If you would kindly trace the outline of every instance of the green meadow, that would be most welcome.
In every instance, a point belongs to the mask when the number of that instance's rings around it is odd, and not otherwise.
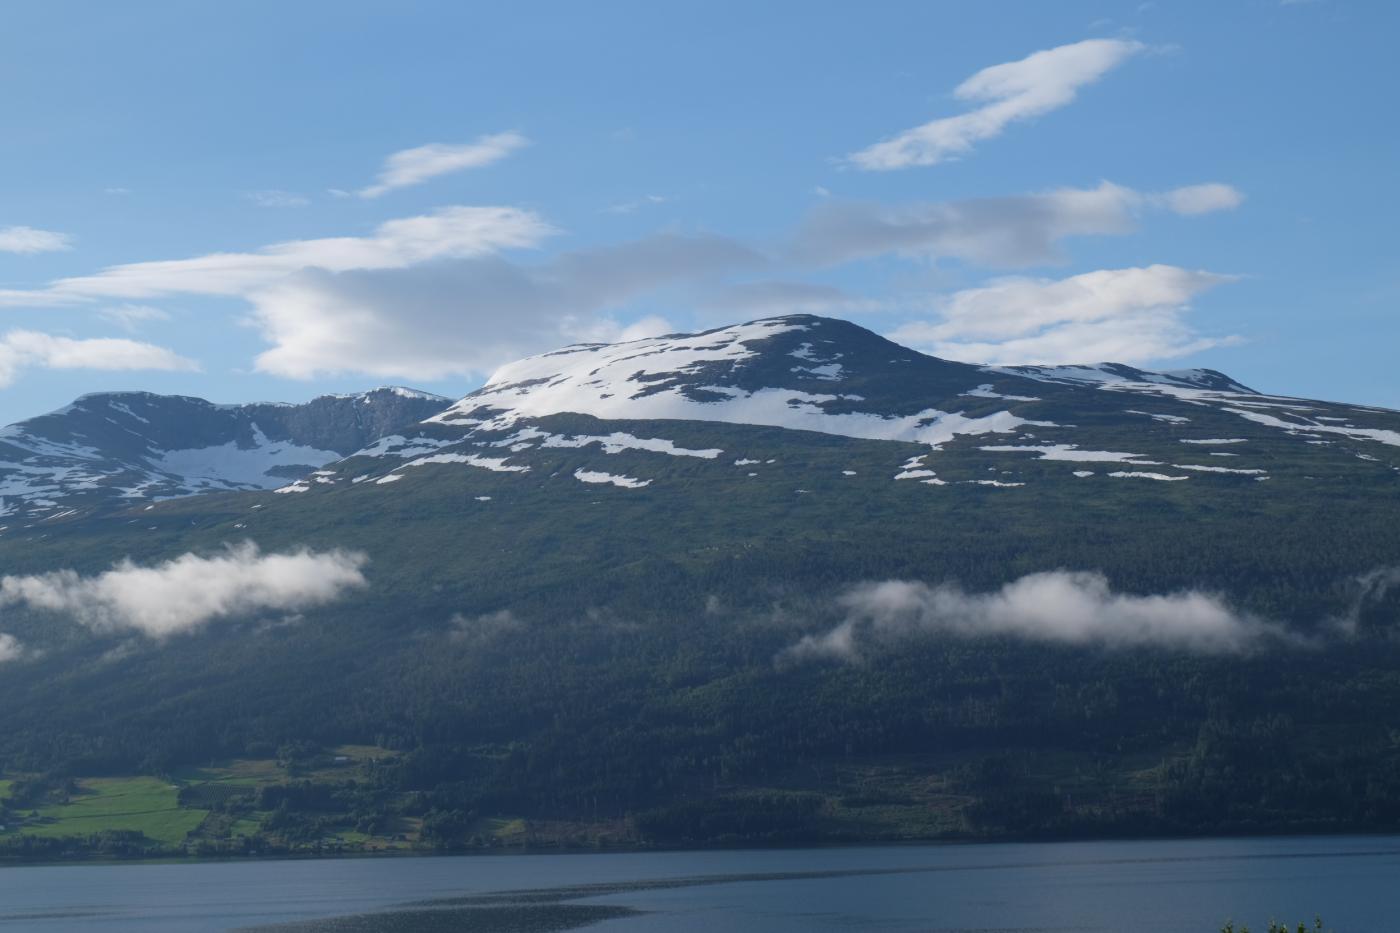
[[[27,819],[22,827],[7,828],[7,835],[20,833],[45,838],[89,835],[105,831],[135,831],[166,845],[179,845],[203,820],[208,811],[182,808],[177,801],[178,788],[166,781],[151,777],[87,778],[78,782],[78,792],[70,796],[67,802],[47,805],[37,808],[38,817]],[[9,789],[0,783],[0,795]]]

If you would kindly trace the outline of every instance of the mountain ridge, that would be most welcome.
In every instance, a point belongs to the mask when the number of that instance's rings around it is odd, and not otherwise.
[[[130,391],[85,394],[67,406],[0,429],[0,515],[39,513],[57,508],[112,506],[127,501],[156,500],[209,491],[269,488],[340,458],[389,431],[417,421],[446,405],[451,400],[399,387],[384,387],[353,395],[321,396],[302,404],[278,403],[221,404],[194,397]]]
[[[946,486],[948,472],[925,460],[932,453],[972,481],[969,471],[995,471],[1003,488],[1024,484],[1028,460],[1166,466],[1164,470],[1107,470],[1109,477],[1174,481],[1272,478],[1271,463],[1223,462],[1283,437],[1399,471],[1400,421],[1384,410],[1262,394],[1215,370],[1154,371],[1111,363],[1071,366],[990,367],[939,359],[901,346],[847,321],[800,313],[616,344],[576,344],[498,367],[482,387],[456,400],[396,387],[321,397],[300,405],[261,403],[219,405],[195,398],[135,392],[89,394],[62,409],[0,430],[0,495],[10,513],[121,506],[130,502],[232,490],[328,491],[343,480],[386,480],[377,459],[396,479],[403,468],[455,463],[517,474],[529,471],[527,450],[593,444],[546,430],[539,421],[569,415],[634,426],[631,432],[599,428],[597,437],[617,434],[608,450],[678,448],[670,438],[638,438],[636,424],[665,435],[664,424],[685,421],[807,431],[867,440],[917,444],[924,450],[898,456],[912,465],[891,474]],[[1180,445],[1220,446],[1230,443],[1187,462]],[[650,478],[620,475],[600,482],[647,484]],[[586,464],[589,476],[612,475]]]

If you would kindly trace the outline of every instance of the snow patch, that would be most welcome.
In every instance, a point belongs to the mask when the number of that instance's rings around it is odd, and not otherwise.
[[[649,485],[653,480],[641,480],[636,478],[597,471],[578,469],[573,474],[575,478],[582,482],[596,484],[609,484],[623,488],[640,488]]]
[[[1182,464],[1171,464],[1174,468],[1187,470],[1216,473],[1244,475],[1262,475],[1268,472],[1262,469],[1239,469],[1204,465]]]
[[[400,469],[431,464],[461,463],[497,472],[529,472],[530,466],[508,464],[506,458],[488,458],[476,454],[441,453],[418,458],[403,465]]]
[[[661,453],[673,456],[714,459],[723,453],[723,449],[690,449],[677,446],[673,440],[657,438],[641,438],[622,432],[615,432],[605,436],[581,435],[577,436],[545,435],[540,446],[547,448],[579,448],[592,444],[600,444],[606,454],[616,454],[626,450],[640,450]]]
[[[1039,453],[1038,460],[1047,460],[1081,462],[1117,462],[1141,465],[1157,465],[1156,461],[1144,459],[1145,455],[1125,452],[1086,450],[1080,450],[1077,445],[1058,444],[1054,445],[1003,445],[981,446],[981,450],[989,452],[1024,452]]]
[[[971,397],[1028,402],[1041,401],[1039,397],[1003,394],[998,393],[993,390],[993,384],[988,383],[980,385],[961,394],[966,397]]]

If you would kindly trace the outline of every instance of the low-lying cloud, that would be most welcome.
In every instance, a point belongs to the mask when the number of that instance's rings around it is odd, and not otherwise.
[[[503,635],[522,629],[524,624],[508,609],[472,616],[467,616],[461,613],[454,614],[449,621],[449,639],[455,643],[479,647],[488,643]]]
[[[147,568],[126,560],[96,576],[83,576],[71,570],[0,578],[0,605],[19,605],[68,614],[84,625],[101,632],[134,630],[157,639],[197,629],[216,619],[272,611],[297,611],[329,603],[366,584],[362,569],[368,558],[362,553],[337,550],[318,552],[308,549],[264,555],[251,541],[207,557],[190,553]]]
[[[1265,641],[1297,641],[1279,626],[1232,609],[1217,595],[1191,590],[1144,596],[1115,592],[1101,573],[1058,571],[1030,574],[989,593],[969,593],[955,584],[932,585],[899,580],[855,585],[838,599],[846,618],[824,634],[806,636],[779,656],[784,662],[829,658],[857,662],[868,647],[909,637],[943,635],[967,638],[1009,636],[1033,641],[1111,647],[1162,647],[1205,653],[1241,653]]]
[[[1376,568],[1355,577],[1352,582],[1350,603],[1345,611],[1331,621],[1338,630],[1348,635],[1355,634],[1361,626],[1363,616],[1368,609],[1384,601],[1391,592],[1400,588],[1400,566]]]
[[[22,644],[15,636],[5,633],[0,633],[0,664],[20,659],[24,653],[24,648]]]

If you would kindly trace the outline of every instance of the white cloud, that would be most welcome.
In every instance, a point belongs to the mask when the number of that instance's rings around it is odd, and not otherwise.
[[[1128,234],[1135,229],[1138,215],[1146,208],[1174,210],[1180,213],[1199,213],[1223,207],[1233,189],[1221,184],[1198,185],[1163,193],[1144,193],[1106,181],[1091,189],[1067,188],[1025,195],[891,206],[867,202],[829,201],[812,210],[798,226],[792,251],[796,261],[827,266],[889,253],[925,259],[951,258],[990,267],[1015,268],[1061,261],[1060,241],[1076,236]]]
[[[293,378],[310,378],[319,374],[356,372],[379,376],[430,378],[489,372],[504,362],[568,340],[602,340],[674,329],[654,314],[632,324],[613,318],[619,307],[648,292],[761,268],[767,260],[755,251],[723,236],[663,233],[616,245],[560,254],[537,264],[520,264],[492,254],[506,249],[532,247],[556,231],[535,213],[506,207],[451,207],[430,214],[385,222],[372,235],[288,241],[250,252],[209,254],[182,260],[143,262],[110,267],[94,274],[58,280],[43,289],[0,291],[0,305],[23,306],[90,303],[113,298],[132,302],[98,312],[127,328],[162,313],[133,302],[140,299],[192,294],[242,297],[252,304],[251,320],[271,345],[254,363],[259,370]]]
[[[5,633],[0,633],[0,663],[3,663],[20,659],[24,653],[24,647],[15,636]]]
[[[60,279],[43,290],[0,292],[0,305],[71,303],[103,298],[142,299],[183,293],[232,296],[245,295],[309,267],[335,272],[356,269],[395,269],[439,259],[474,257],[509,248],[533,247],[555,230],[533,212],[506,207],[455,207],[442,208],[434,213],[386,221],[369,237],[340,237],[287,241],[249,252],[213,253],[187,259],[142,262],[113,266],[92,275]]]
[[[1163,647],[1206,653],[1240,653],[1266,640],[1300,641],[1274,624],[1234,611],[1219,596],[1192,590],[1144,596],[1114,592],[1102,573],[1056,571],[1027,575],[991,593],[972,594],[953,584],[931,586],[920,582],[894,581],[861,584],[850,589],[838,600],[846,619],[820,636],[807,636],[784,652],[783,660],[825,658],[860,660],[865,647],[917,636],[993,637],[1008,636],[1041,642],[1112,647]]]
[[[507,260],[499,252],[536,247],[557,231],[535,212],[512,207],[456,207],[385,222],[367,235],[291,240],[244,252],[216,252],[190,258],[121,264],[30,290],[0,290],[0,306],[32,307],[116,302],[116,308],[98,312],[129,330],[162,313],[139,302],[182,294],[239,297],[251,303],[251,320],[271,346],[254,363],[260,371],[296,378],[355,372],[381,377],[439,378],[488,372],[503,362],[569,340],[640,332],[627,320],[650,309],[628,305],[665,289],[686,290],[680,297],[756,316],[782,311],[871,311],[882,306],[826,286],[800,282],[762,281],[734,284],[735,279],[776,265],[754,249],[722,236],[663,233],[607,247],[564,253],[531,265]],[[800,223],[783,259],[792,267],[838,264],[891,253],[919,259],[951,258],[986,266],[1021,267],[1056,261],[1068,236],[1127,234],[1144,209],[1200,208],[1205,202],[1222,200],[1216,185],[1210,195],[1145,194],[1106,181],[1091,189],[1065,189],[1021,196],[898,206],[826,201]],[[651,315],[639,325],[647,332],[670,323]]]
[[[367,560],[363,554],[338,550],[318,553],[307,549],[279,554],[263,554],[250,542],[209,558],[190,553],[151,567],[141,567],[127,560],[98,575],[85,577],[69,570],[26,576],[6,576],[0,579],[0,602],[68,614],[83,624],[100,632],[135,630],[157,639],[196,629],[216,619],[268,611],[295,611],[329,603],[366,584],[361,569]]]
[[[308,206],[311,202],[309,198],[303,195],[275,189],[269,189],[246,193],[245,197],[258,206],[269,208],[292,208]]]
[[[1095,271],[1057,280],[1034,278],[1009,278],[953,294],[941,305],[941,320],[906,324],[890,335],[894,339],[948,359],[1005,365],[1027,363],[1054,364],[1108,361],[1135,363],[1177,357],[1227,342],[1233,338],[1201,338],[1183,320],[1193,297],[1233,278],[1228,276],[1164,265],[1146,267]]]
[[[118,338],[77,339],[24,330],[13,330],[0,337],[0,386],[10,385],[24,368],[85,369],[116,371],[142,370],[193,371],[199,369],[198,364],[167,349],[148,343]]]
[[[256,360],[258,370],[293,378],[309,378],[322,373],[361,372],[381,377],[433,378],[488,372],[500,364],[565,340],[603,340],[637,331],[598,314],[653,289],[758,266],[762,257],[745,247],[721,237],[660,234],[615,246],[562,254],[538,265],[520,265],[495,257],[412,269],[331,273],[311,270],[254,293],[254,320],[272,347]],[[638,322],[642,331],[670,325],[655,317]]]
[[[976,143],[999,135],[1010,123],[1035,117],[1071,104],[1079,89],[1095,82],[1119,64],[1146,47],[1140,42],[1118,39],[1091,39],[1034,53],[1021,60],[988,67],[974,74],[953,91],[959,100],[983,105],[967,113],[932,121],[850,155],[846,161],[864,170],[888,170],[931,165],[967,154]]]
[[[641,198],[614,204],[605,209],[605,213],[620,214],[630,214],[643,207],[659,205],[667,202],[668,198],[657,195],[648,195]]]
[[[1178,214],[1192,216],[1226,210],[1232,210],[1240,205],[1244,199],[1243,193],[1229,185],[1217,183],[1209,183],[1182,187],[1156,196],[1161,205]]]
[[[97,315],[129,332],[137,331],[144,323],[170,320],[170,315],[161,309],[149,306],[129,303],[97,310]]]
[[[19,254],[33,254],[45,252],[64,251],[72,248],[72,241],[70,235],[26,226],[12,226],[0,228],[0,252]]]
[[[505,132],[481,137],[474,142],[461,144],[434,143],[395,152],[387,158],[376,183],[357,192],[361,198],[376,198],[396,189],[420,184],[432,178],[459,171],[487,166],[502,159],[528,144],[528,140],[517,132]]]

